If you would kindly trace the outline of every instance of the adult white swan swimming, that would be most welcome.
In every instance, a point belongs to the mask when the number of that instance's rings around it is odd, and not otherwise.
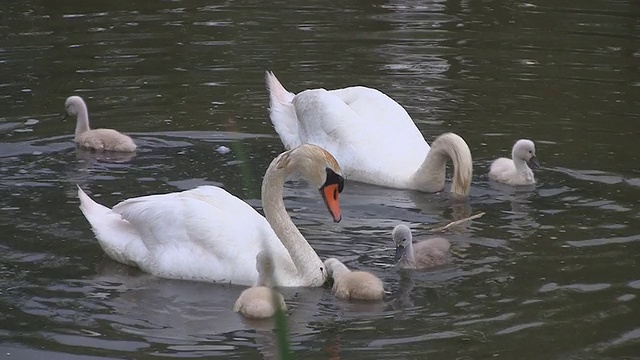
[[[275,279],[280,287],[322,286],[328,275],[322,261],[291,220],[284,207],[283,188],[287,176],[293,172],[299,173],[321,192],[324,201],[336,222],[341,220],[338,197],[344,185],[339,166],[333,156],[320,147],[306,144],[282,153],[272,161],[265,174],[262,185],[262,202],[266,219],[245,202],[218,187],[202,186],[186,191],[127,199],[110,209],[95,202],[79,188],[80,208],[91,225],[100,245],[108,256],[116,261],[133,266],[158,277],[251,285],[257,282],[256,256],[266,246],[273,257]]]
[[[360,86],[334,90],[316,89],[306,90],[296,94],[287,91],[272,72],[266,72],[266,81],[270,96],[270,118],[285,148],[290,149],[305,143],[316,144],[326,149],[337,159],[344,173],[345,178],[383,186],[432,192],[442,191],[444,187],[446,164],[449,158],[453,163],[453,180],[451,190],[455,195],[468,196],[472,174],[472,159],[468,144],[459,136],[450,132],[440,135],[430,147],[404,108],[385,94],[377,90]]]

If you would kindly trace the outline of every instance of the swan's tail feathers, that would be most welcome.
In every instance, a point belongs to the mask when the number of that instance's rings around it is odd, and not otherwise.
[[[82,189],[79,185],[77,185],[78,189],[78,196],[80,200],[80,208],[82,212],[89,221],[89,217],[94,217],[95,215],[104,214],[111,212],[109,208],[97,203],[90,198]]]
[[[468,196],[472,179],[473,169],[472,157],[469,147],[462,137],[454,133],[445,133],[438,137],[451,144],[447,148],[451,150],[449,154],[452,160],[454,168],[454,172],[451,192],[456,195],[464,197]]]
[[[295,94],[287,91],[272,72],[267,71],[265,76],[267,88],[269,92],[269,113],[271,121],[282,142],[287,150],[294,148],[301,145],[298,128],[298,122],[293,101]]]
[[[295,94],[287,91],[276,77],[273,72],[267,71],[266,74],[266,81],[268,89],[270,93],[270,100],[272,101],[276,100],[282,103],[291,103],[295,95]]]
[[[80,208],[84,216],[88,220],[97,239],[101,247],[110,258],[116,261],[127,265],[138,266],[138,263],[144,255],[144,251],[142,243],[135,229],[124,219],[118,214],[114,212],[110,209],[94,201],[78,186],[78,196],[80,200]]]

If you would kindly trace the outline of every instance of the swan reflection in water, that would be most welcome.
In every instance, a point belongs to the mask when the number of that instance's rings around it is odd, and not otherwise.
[[[535,213],[537,210],[530,205],[540,196],[536,189],[536,185],[531,185],[514,187],[496,182],[491,182],[488,196],[496,203],[501,203],[499,213],[502,222],[507,221],[506,225],[502,226],[507,232],[511,234],[511,238],[522,239],[529,238],[538,231],[541,225],[536,219]]]
[[[93,182],[97,176],[114,177],[127,172],[132,165],[130,163],[136,156],[135,152],[128,153],[122,152],[102,152],[76,147],[74,152],[76,160],[74,162],[72,153],[67,157],[68,165],[64,171],[65,175],[64,178],[69,184],[84,186]],[[65,188],[65,193],[69,199],[77,199],[77,191],[75,186],[69,186]]]
[[[246,287],[233,285],[175,280],[160,279],[104,257],[98,265],[98,275],[90,280],[92,288],[88,298],[97,303],[94,308],[104,309],[92,315],[110,323],[110,327],[128,337],[141,337],[145,342],[163,344],[174,351],[197,351],[201,353],[214,348],[227,349],[230,343],[257,349],[265,359],[278,359],[273,319],[257,320],[246,319],[232,310],[235,301]],[[336,299],[328,288],[279,288],[288,305],[287,324],[291,341],[295,344],[332,333],[339,327],[349,326],[350,320],[359,319],[375,320],[387,315],[385,310],[392,299],[373,303],[353,302]]]
[[[96,162],[111,163],[126,163],[132,160],[136,157],[136,152],[112,152],[96,151],[79,147],[76,147],[76,159],[84,161],[84,168],[88,168]]]
[[[189,346],[194,349],[215,344],[223,345],[232,340],[237,343],[240,336],[248,339],[247,347],[254,341],[260,345],[275,345],[275,340],[271,338],[274,321],[266,320],[249,320],[232,311],[233,305],[240,294],[246,287],[233,285],[175,280],[160,279],[128,266],[117,263],[105,257],[98,265],[98,276],[91,280],[95,285],[94,296],[89,295],[98,301],[107,309],[104,314],[96,316],[103,317],[112,322],[111,326],[122,333],[139,336],[150,342],[155,342],[173,346]],[[289,332],[296,335],[313,334],[318,331],[313,324],[321,320],[321,303],[323,298],[331,295],[330,290],[322,288],[281,288],[281,292],[285,298],[289,309],[287,313]],[[250,334],[250,330],[256,330],[255,335]]]

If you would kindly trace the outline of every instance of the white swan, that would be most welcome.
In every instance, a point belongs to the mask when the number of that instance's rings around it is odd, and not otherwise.
[[[275,285],[271,281],[274,265],[270,256],[267,251],[262,251],[257,255],[256,262],[256,268],[259,274],[258,280],[255,286],[245,289],[239,296],[234,305],[233,310],[248,318],[257,319],[262,319],[272,317],[278,308],[286,312],[286,304],[282,295],[271,287]]]
[[[451,190],[455,195],[468,196],[472,175],[472,158],[468,145],[460,136],[447,132],[438,137],[430,147],[404,108],[379,90],[358,86],[328,91],[324,89],[306,90],[296,94],[287,91],[272,72],[266,72],[266,81],[270,96],[270,118],[285,148],[290,149],[304,143],[317,144],[333,154],[340,164],[346,178],[388,187],[434,192],[444,189],[446,164],[449,158],[453,163],[453,180]]]
[[[535,145],[532,140],[524,139],[520,139],[514,145],[512,151],[512,159],[504,158],[498,158],[490,165],[489,177],[493,180],[511,185],[530,185],[536,183],[533,172],[530,168],[539,169],[539,163],[536,154]]]
[[[245,202],[216,186],[202,186],[186,191],[127,199],[110,209],[95,202],[79,188],[80,208],[91,225],[99,243],[108,256],[119,262],[135,266],[158,277],[253,285],[259,277],[255,265],[257,253],[264,247],[273,255],[275,267],[274,278],[280,286],[290,287],[303,286],[323,286],[327,276],[324,264],[291,220],[284,207],[283,186],[288,175],[293,172],[299,173],[321,192],[324,201],[336,222],[340,221],[339,193],[344,185],[338,164],[330,154],[318,146],[304,145],[281,154],[272,161],[265,174],[262,185],[262,202],[266,220]]]
[[[382,281],[377,277],[370,273],[362,271],[351,271],[341,262],[335,258],[327,258],[324,263],[329,276],[334,279],[332,290],[336,297],[343,299],[366,300],[379,300],[383,298],[384,292],[384,287]]]
[[[136,145],[130,137],[112,129],[90,129],[87,106],[82,98],[78,96],[71,96],[66,99],[65,103],[66,113],[65,118],[69,115],[77,115],[77,120],[74,140],[80,147],[103,151],[132,152],[136,151]]]
[[[410,228],[404,224],[399,224],[393,229],[392,236],[396,245],[395,256],[395,260],[398,267],[408,269],[425,269],[450,263],[450,253],[449,255],[450,244],[447,239],[440,237],[434,237],[415,243],[412,242],[412,233]]]

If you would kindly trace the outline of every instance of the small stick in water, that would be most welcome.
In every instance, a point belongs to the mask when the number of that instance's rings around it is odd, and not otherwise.
[[[444,226],[428,230],[430,232],[434,233],[439,232],[443,232],[449,228],[451,227],[459,224],[465,222],[482,217],[485,213],[486,212],[481,212],[474,215],[458,220],[451,222],[448,224]]]

